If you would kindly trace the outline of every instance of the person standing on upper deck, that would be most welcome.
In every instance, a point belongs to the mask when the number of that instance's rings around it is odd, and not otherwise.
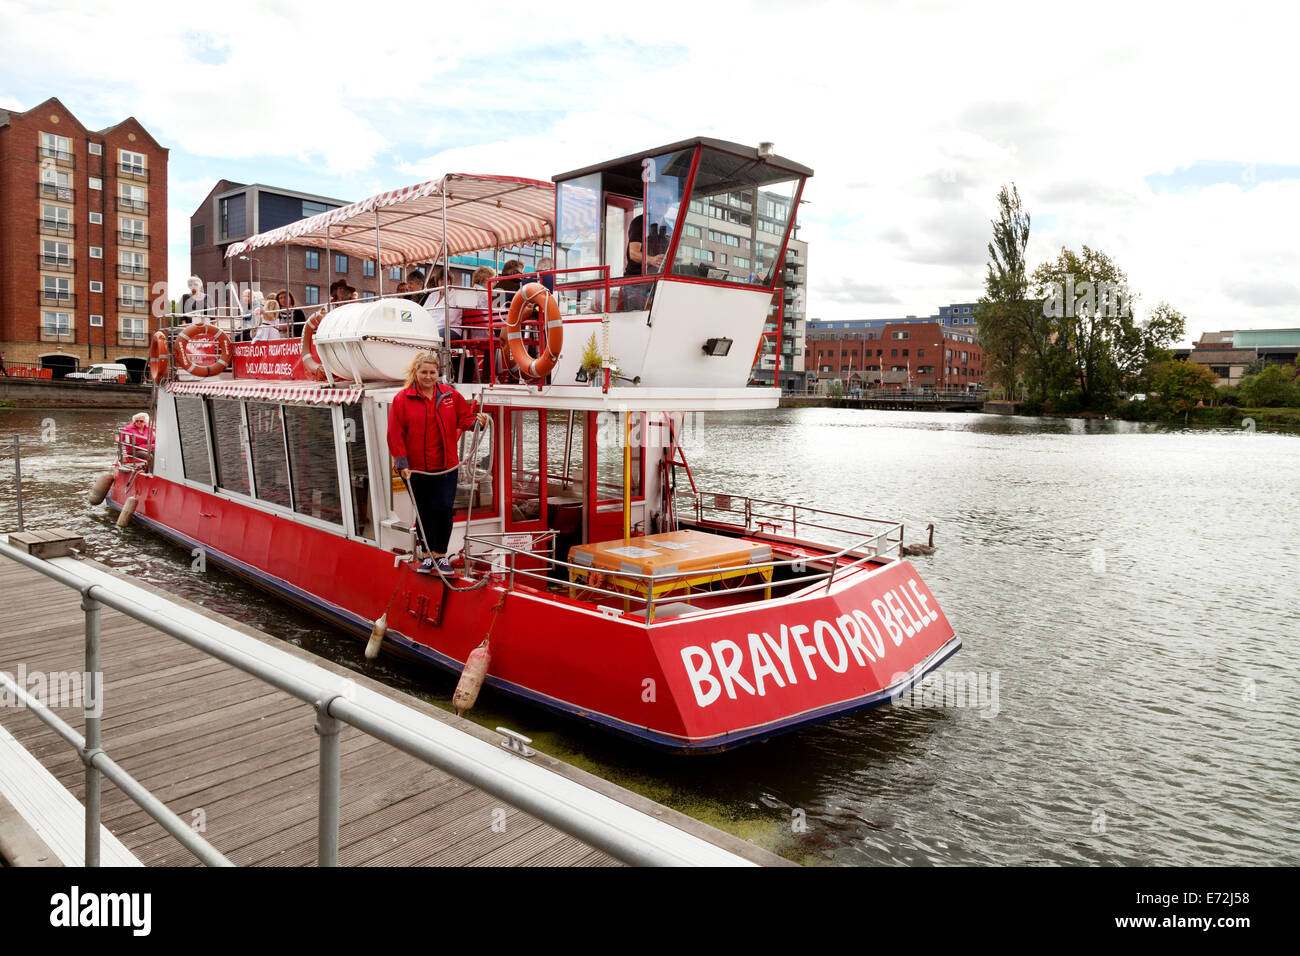
[[[440,367],[435,353],[422,352],[417,355],[408,370],[405,388],[394,396],[388,418],[387,440],[394,467],[405,481],[418,515],[421,540],[427,555],[418,570],[424,573],[452,574],[452,568],[447,559],[447,549],[452,527],[459,466],[457,449],[459,434],[477,424],[481,427],[487,424],[488,416],[480,412],[454,388],[439,381]]]

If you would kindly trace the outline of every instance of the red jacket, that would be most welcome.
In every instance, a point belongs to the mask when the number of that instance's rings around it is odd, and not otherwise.
[[[440,471],[458,466],[457,443],[459,432],[473,427],[476,415],[475,407],[464,399],[456,389],[438,382],[433,400],[426,399],[414,384],[394,396],[389,412],[387,434],[388,446],[396,469],[409,468],[419,471]]]

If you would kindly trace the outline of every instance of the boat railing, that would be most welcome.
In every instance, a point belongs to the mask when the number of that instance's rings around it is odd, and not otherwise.
[[[791,502],[782,502],[741,495],[700,490],[695,492],[678,491],[674,497],[674,505],[679,515],[693,512],[695,523],[714,522],[740,528],[746,532],[799,539],[834,548],[846,540],[868,535],[885,541],[884,553],[900,558],[904,532],[903,524],[894,520],[839,513]],[[829,534],[829,539],[814,537],[819,534]]]
[[[552,571],[563,569],[572,589],[642,606],[647,622],[654,623],[654,607],[663,600],[656,596],[655,588],[686,577],[709,577],[722,581],[732,576],[756,573],[770,569],[774,578],[778,568],[786,568],[799,575],[799,583],[805,587],[819,585],[829,590],[835,577],[863,564],[886,556],[893,530],[897,525],[870,536],[864,537],[837,551],[821,554],[811,559],[807,556],[707,569],[698,572],[662,571],[658,574],[627,571],[609,571],[563,560],[553,555],[553,539],[548,550],[533,551],[534,539],[528,547],[517,547],[518,542],[507,542],[510,532],[466,535],[465,560],[467,571],[503,577],[508,588],[513,589],[518,578],[539,581],[544,587],[556,584]],[[588,579],[594,573],[611,576],[638,584],[644,592],[612,590]],[[756,591],[771,591],[771,579],[750,585],[726,586],[725,592],[728,596]],[[829,562],[829,569],[812,574],[806,574],[809,561]],[[578,571],[588,578],[579,583],[575,580],[572,571]],[[840,564],[840,558],[853,557],[848,564]],[[484,548],[476,554],[471,547],[476,544]],[[502,566],[503,553],[508,556],[506,564]],[[548,531],[539,534],[554,535]]]

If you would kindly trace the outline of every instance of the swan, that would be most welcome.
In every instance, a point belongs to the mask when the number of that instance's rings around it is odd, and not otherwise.
[[[934,526],[932,522],[927,529],[929,533],[929,540],[927,544],[916,543],[912,544],[904,545],[901,550],[902,555],[907,556],[915,556],[932,555],[936,550],[933,543],[934,531]]]

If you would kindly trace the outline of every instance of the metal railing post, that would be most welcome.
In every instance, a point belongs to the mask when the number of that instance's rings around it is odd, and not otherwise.
[[[318,828],[318,867],[338,867],[339,838],[340,748],[341,722],[328,712],[332,699],[316,702],[317,719],[314,728],[320,738],[319,759]]]
[[[100,721],[102,706],[103,685],[99,684],[97,693],[91,694],[92,682],[97,682],[100,671],[100,603],[87,592],[83,592],[81,605],[85,619],[83,704],[85,728],[83,753],[85,792],[85,833],[84,866],[89,867],[100,867],[100,831],[101,803],[100,772],[94,765],[94,758],[101,752]]]
[[[23,501],[20,456],[20,440],[18,435],[13,435],[17,512],[17,527],[19,532],[24,531],[24,523],[22,505]]]

